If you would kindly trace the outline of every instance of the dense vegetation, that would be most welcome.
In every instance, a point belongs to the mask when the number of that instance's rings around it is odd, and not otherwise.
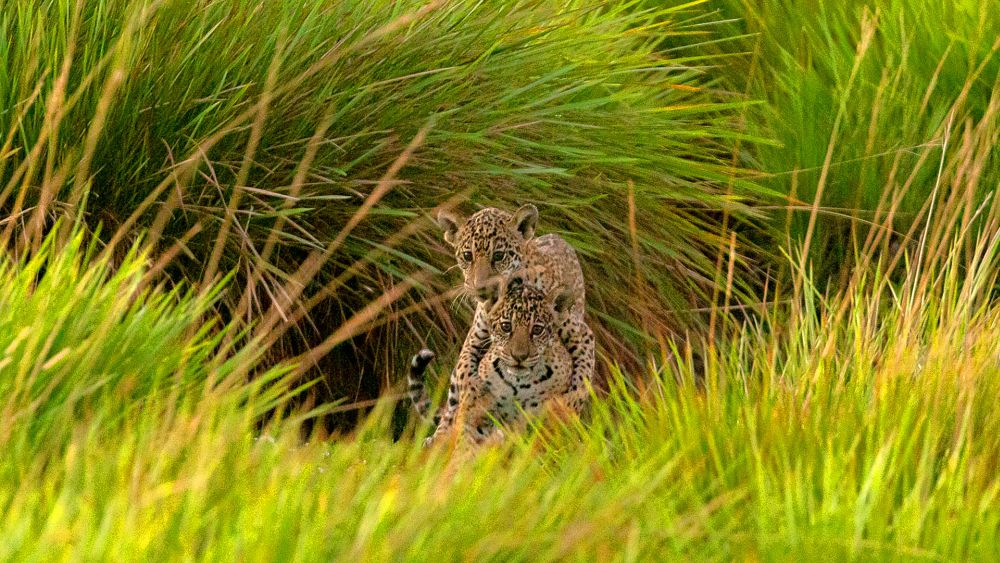
[[[726,0],[715,4],[725,24],[722,34],[735,37],[745,57],[728,57],[724,77],[727,87],[769,103],[753,106],[744,118],[750,133],[780,141],[780,145],[756,144],[756,167],[771,174],[765,184],[788,196],[788,206],[773,215],[795,240],[804,241],[816,215],[819,226],[812,238],[811,261],[827,275],[835,275],[839,266],[861,252],[869,238],[869,225],[885,223],[897,232],[881,241],[887,246],[911,241],[929,213],[934,194],[950,181],[972,201],[980,201],[1000,183],[1000,168],[995,151],[1000,90],[996,88],[1000,73],[1000,19],[983,3],[972,1],[919,5],[903,0],[845,0],[776,1]]]
[[[743,102],[708,91],[717,78],[696,68],[708,55],[667,56],[656,48],[661,37],[684,25],[661,25],[696,15],[685,10],[574,2],[255,2],[155,2],[142,11],[143,2],[18,2],[0,15],[0,102],[10,110],[0,115],[0,131],[9,131],[8,179],[51,208],[50,215],[75,214],[83,200],[89,205],[81,220],[131,239],[147,228],[161,251],[182,240],[183,248],[166,270],[171,279],[211,283],[214,275],[235,269],[237,288],[221,304],[230,316],[251,319],[281,309],[279,356],[294,356],[315,348],[377,296],[390,295],[375,316],[331,342],[332,355],[312,354],[304,361],[318,364],[333,397],[372,398],[422,340],[437,348],[454,347],[468,318],[467,307],[446,308],[454,277],[441,274],[453,261],[428,217],[438,205],[457,205],[468,213],[483,204],[513,205],[528,200],[540,206],[544,230],[560,232],[578,247],[594,280],[609,268],[629,275],[590,288],[603,347],[622,361],[637,360],[655,335],[682,334],[703,320],[687,310],[706,307],[719,280],[715,257],[729,241],[713,220],[722,212],[748,218],[751,204],[766,196],[731,161],[732,144],[745,137],[732,110]],[[0,205],[15,215],[27,204],[6,194]]]
[[[998,136],[1000,17],[978,1],[918,8],[903,0],[719,1],[255,2],[240,0],[16,1],[0,9],[0,449],[0,559],[436,560],[734,558],[992,559],[998,550],[1000,418],[992,408],[998,389],[1000,233]],[[437,207],[524,203],[539,205],[543,232],[559,232],[579,250],[587,272],[589,315],[598,333],[606,384],[585,421],[548,422],[505,446],[471,457],[424,450],[393,413],[403,359],[420,343],[439,348],[441,377],[468,320],[468,305],[449,290],[458,280],[429,216]],[[356,427],[333,438],[302,428],[317,417],[361,413]]]

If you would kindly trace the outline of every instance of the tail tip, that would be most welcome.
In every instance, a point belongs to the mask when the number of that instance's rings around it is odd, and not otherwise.
[[[426,348],[422,348],[417,354],[413,356],[411,363],[413,367],[417,367],[428,364],[435,357],[435,353],[431,350]]]

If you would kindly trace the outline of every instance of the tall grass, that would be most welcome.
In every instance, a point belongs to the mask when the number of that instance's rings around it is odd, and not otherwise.
[[[822,277],[841,274],[843,264],[865,254],[861,247],[873,225],[882,225],[890,213],[894,245],[912,242],[912,230],[926,219],[940,177],[958,174],[957,164],[972,159],[962,167],[970,197],[980,200],[1000,183],[1000,163],[995,154],[1000,63],[999,19],[990,3],[967,1],[933,4],[891,0],[873,2],[854,0],[767,1],[721,0],[712,4],[725,26],[701,26],[702,33],[713,30],[712,38],[742,36],[724,43],[731,53],[736,43],[745,56],[725,58],[725,69],[720,73],[728,87],[769,103],[749,107],[744,117],[751,132],[775,139],[780,144],[751,147],[752,162],[770,175],[760,182],[788,196],[788,208],[775,210],[774,217],[792,239],[817,248],[811,256]],[[955,140],[966,135],[978,138],[981,144],[963,156],[954,153]],[[687,46],[677,45],[677,52],[688,52]]]
[[[730,163],[728,148],[734,139],[749,139],[734,123],[736,102],[714,91],[699,54],[672,56],[657,47],[673,28],[663,20],[690,18],[692,4],[639,9],[634,2],[502,2],[336,1],[278,2],[148,0],[65,2],[12,1],[0,16],[0,131],[7,135],[0,158],[0,207],[15,218],[28,209],[41,211],[25,227],[39,231],[54,217],[67,215],[131,241],[144,228],[161,251],[177,246],[165,273],[173,279],[211,283],[220,272],[235,271],[238,288],[223,301],[228,315],[290,335],[274,343],[279,354],[321,367],[337,395],[373,394],[399,374],[396,362],[421,342],[442,349],[454,347],[467,321],[467,308],[447,306],[454,277],[440,275],[453,261],[426,216],[438,206],[516,205],[531,201],[541,208],[541,231],[562,233],[579,250],[588,274],[593,315],[605,350],[634,365],[652,339],[697,327],[712,290],[726,281],[715,268],[716,251],[730,240],[711,220],[722,212],[745,219],[753,215],[745,203],[763,192]],[[375,316],[337,333],[379,296],[390,295]],[[606,270],[630,273],[620,279],[601,276]]]
[[[209,313],[223,286],[218,284],[205,294],[182,288],[167,291],[152,283],[146,255],[133,250],[113,269],[107,257],[98,257],[93,244],[85,245],[82,233],[75,233],[62,245],[55,234],[48,236],[36,253],[20,261],[0,255],[0,283],[4,289],[0,299],[0,347],[4,350],[0,365],[0,391],[4,398],[0,433],[13,456],[45,466],[80,432],[116,440],[124,430],[136,431],[137,423],[148,424],[194,414],[203,398],[226,394],[245,403],[255,396],[261,405],[241,404],[250,420],[285,394],[284,385],[273,385],[282,370],[260,373],[260,380],[248,385],[247,378],[262,356],[252,348],[240,349],[223,345],[224,337],[234,328],[219,325]]]
[[[182,391],[182,379],[169,378],[166,391],[152,386],[115,432],[105,432],[107,419],[121,413],[120,392],[78,410],[75,400],[52,400],[45,409],[64,442],[39,457],[31,424],[9,426],[0,463],[0,553],[6,558],[330,560],[577,559],[901,559],[988,560],[996,555],[1000,517],[996,465],[1000,450],[1000,416],[997,411],[1000,312],[992,295],[1000,268],[997,212],[984,213],[985,227],[965,230],[959,218],[978,209],[955,205],[937,216],[948,228],[940,246],[904,256],[905,276],[896,282],[881,275],[877,259],[855,273],[841,292],[826,295],[803,271],[792,305],[775,305],[708,351],[703,374],[690,363],[665,358],[650,366],[642,385],[616,371],[607,397],[596,400],[588,420],[549,423],[501,448],[466,457],[420,449],[419,440],[391,441],[390,400],[352,434],[330,442],[300,442],[295,419],[273,424],[258,436],[239,387],[202,394]],[[102,324],[115,330],[174,322],[171,313],[139,306]],[[64,283],[10,303],[15,308],[37,299],[77,295],[81,283]],[[39,362],[30,349],[11,347],[3,372]],[[90,389],[93,379],[79,372],[65,378],[71,397]],[[142,347],[114,347],[121,366],[144,359]],[[34,278],[31,268],[7,268],[6,281]],[[164,370],[196,369],[197,363],[167,363]],[[704,389],[693,382],[704,374]]]

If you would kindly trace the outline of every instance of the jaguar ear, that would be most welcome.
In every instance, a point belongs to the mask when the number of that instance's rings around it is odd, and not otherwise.
[[[460,216],[446,209],[442,209],[437,216],[437,222],[439,226],[443,231],[444,239],[450,245],[455,246],[457,242],[457,233],[460,227],[464,224],[465,220]]]
[[[520,289],[524,285],[525,281],[524,272],[522,271],[518,271],[511,274],[507,277],[506,282],[503,289],[504,292],[514,289]]]
[[[492,310],[495,305],[499,302],[501,294],[504,290],[505,285],[501,277],[494,277],[487,281],[486,285],[482,290],[481,294],[483,302],[487,311]]]
[[[537,208],[531,204],[525,204],[518,209],[514,215],[514,223],[517,230],[521,233],[524,240],[529,240],[534,236],[535,228],[537,224],[538,214]]]
[[[555,311],[559,314],[563,314],[570,310],[575,302],[575,296],[573,291],[568,288],[564,288],[557,293],[553,303]]]

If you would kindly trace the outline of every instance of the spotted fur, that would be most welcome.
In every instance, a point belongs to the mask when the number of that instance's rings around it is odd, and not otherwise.
[[[414,407],[422,418],[427,418],[430,408],[430,398],[426,390],[425,377],[426,368],[435,356],[434,352],[425,348],[412,357],[409,368],[408,375],[408,395]],[[434,420],[435,427],[439,421]]]
[[[584,407],[587,389],[585,383],[574,379],[572,360],[568,351],[559,338],[559,328],[573,304],[572,290],[564,289],[557,292],[549,292],[528,283],[528,276],[516,271],[505,281],[497,281],[484,298],[491,343],[478,368],[478,374],[461,390],[454,406],[455,416],[442,419],[430,441],[457,434],[466,442],[478,444],[504,437],[494,422],[517,427],[526,423],[526,416],[534,415],[556,402],[578,413]]]
[[[462,391],[479,371],[482,359],[490,348],[491,338],[484,303],[485,294],[496,280],[508,277],[515,272],[521,272],[525,283],[546,292],[565,290],[570,297],[570,308],[555,332],[566,351],[570,354],[573,380],[577,382],[575,389],[578,396],[573,402],[586,402],[586,383],[592,380],[594,366],[594,340],[592,331],[584,321],[585,291],[582,271],[574,249],[560,237],[552,234],[534,238],[538,210],[533,205],[524,205],[513,214],[496,208],[486,208],[464,219],[443,211],[438,218],[446,241],[453,246],[457,262],[463,273],[464,288],[478,299],[472,324],[461,349],[457,364],[450,377],[447,403],[440,415],[435,417],[435,423],[451,424]],[[427,392],[423,389],[410,389],[417,406]]]

